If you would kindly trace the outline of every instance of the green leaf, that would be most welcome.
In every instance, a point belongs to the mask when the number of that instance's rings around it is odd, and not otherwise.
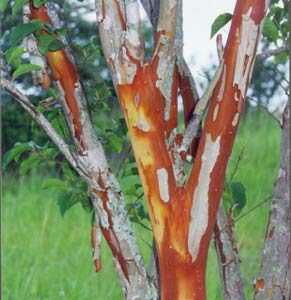
[[[287,53],[281,53],[281,54],[274,57],[275,64],[281,64],[279,63],[286,64],[288,60],[288,56]]]
[[[111,134],[109,137],[111,148],[112,146],[113,151],[118,152],[116,153],[120,153],[121,152],[123,147],[123,143],[122,138],[121,138],[118,136],[114,134]]]
[[[5,10],[9,1],[10,0],[1,0],[0,3],[0,12],[3,13],[4,13]]]
[[[124,167],[123,174],[126,175],[136,175],[138,174],[138,170],[137,167],[136,162],[127,162]]]
[[[17,43],[23,40],[26,36],[39,30],[44,27],[44,23],[39,20],[31,20],[31,21],[25,24],[20,24],[12,30],[11,34],[10,35],[10,42],[13,48]]]
[[[20,76],[26,73],[36,70],[41,70],[41,67],[38,66],[33,64],[25,64],[21,65],[13,72],[12,77],[15,79]]]
[[[263,29],[262,33],[264,37],[266,37],[269,41],[273,42],[277,43],[276,42],[279,37],[279,33],[277,27],[273,21],[268,17],[265,20]]]
[[[81,200],[81,204],[84,210],[89,213],[92,212],[93,208],[91,200],[89,197],[82,197]]]
[[[51,34],[42,34],[44,35],[40,35],[38,39],[38,48],[41,54],[46,55],[49,50],[49,44],[57,38]]]
[[[65,46],[57,39],[55,39],[49,44],[48,49],[48,50],[54,52],[59,50],[63,48]]]
[[[54,99],[59,99],[59,95],[56,89],[54,88],[49,88],[48,90],[52,97],[56,98]]]
[[[233,196],[234,204],[236,205],[234,213],[235,217],[236,216],[239,214],[246,204],[247,201],[246,196],[246,190],[244,186],[241,182],[232,182],[230,185],[231,191]]]
[[[38,8],[43,5],[46,1],[47,0],[33,0],[33,5]]]
[[[12,16],[15,17],[16,15],[23,6],[24,4],[28,2],[28,0],[15,0],[15,2],[13,6],[12,7]]]
[[[55,178],[49,178],[51,179],[47,179],[42,185],[42,189],[48,189],[52,188],[59,189],[64,189],[64,191],[67,187],[66,182],[62,180]]]
[[[129,175],[131,176],[122,177],[120,180],[120,184],[122,188],[122,189],[125,193],[129,193],[134,192],[135,189],[136,191],[136,187],[141,185],[140,183],[140,179],[138,175]]]
[[[230,192],[229,188],[225,188],[223,192],[223,196],[222,197],[224,209],[228,214],[230,210],[234,203],[233,202],[233,197],[231,191]]]
[[[59,153],[59,150],[58,150],[54,148],[44,148],[46,149],[42,149],[44,150],[42,151],[45,156],[53,160],[56,158]]]
[[[7,63],[12,65],[13,67],[18,68],[20,64],[20,59],[22,54],[26,52],[24,50],[23,48],[19,46],[20,47],[15,47],[8,49],[5,53],[5,57],[7,61]]]
[[[60,192],[58,197],[58,201],[60,212],[63,218],[65,214],[73,205],[74,205],[79,202],[79,199],[72,194],[73,193],[67,192]]]
[[[13,160],[17,161],[24,152],[32,150],[31,149],[31,147],[27,144],[17,143],[13,148],[6,152],[3,158],[2,165],[3,163],[3,169],[5,169]]]
[[[116,132],[120,135],[122,136],[126,136],[127,132],[127,127],[126,122],[124,118],[119,118],[117,122],[117,128]]]
[[[42,159],[40,155],[38,154],[33,154],[30,156],[22,162],[20,166],[20,170],[19,171],[21,176],[25,175],[32,167],[35,167],[41,163]]]
[[[221,14],[216,18],[212,24],[211,29],[211,38],[224,26],[232,19],[232,14],[228,13],[225,13]]]
[[[68,180],[74,180],[78,177],[77,176],[75,172],[69,165],[67,162],[64,162],[61,167],[63,172],[65,176]]]

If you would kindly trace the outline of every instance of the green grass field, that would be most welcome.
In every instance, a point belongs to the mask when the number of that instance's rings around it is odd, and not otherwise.
[[[3,181],[2,224],[2,300],[56,300],[60,299],[75,300],[117,300],[122,299],[119,283],[113,267],[110,253],[104,242],[102,252],[103,269],[98,275],[94,272],[91,260],[90,231],[90,216],[79,206],[73,207],[62,219],[53,193],[41,189],[41,185],[44,179],[42,174],[35,174],[22,178],[5,175]],[[277,174],[280,136],[280,129],[272,119],[263,113],[249,113],[242,123],[236,141],[229,169],[231,171],[243,146],[245,147],[245,152],[235,177],[235,181],[240,181],[246,186],[248,202],[242,213],[247,211],[272,193],[275,179]],[[264,204],[236,223],[238,246],[242,262],[241,265],[248,299],[252,298],[252,283],[260,267],[260,259],[268,214],[268,205]],[[218,300],[222,299],[215,251],[211,248],[208,265],[207,282],[208,300]],[[150,250],[146,243],[151,243],[151,234],[140,227],[134,227],[146,262],[148,262]]]

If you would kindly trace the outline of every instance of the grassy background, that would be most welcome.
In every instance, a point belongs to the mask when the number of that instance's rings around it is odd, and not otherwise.
[[[20,178],[10,175],[4,175],[3,184],[2,217],[2,296],[4,300],[37,300],[80,299],[117,300],[122,298],[118,280],[114,270],[109,250],[103,242],[102,249],[102,261],[103,267],[101,273],[95,275],[91,261],[90,230],[90,216],[78,206],[74,207],[62,218],[59,212],[53,193],[41,189],[41,185],[44,179],[42,174],[31,174],[31,176]],[[246,212],[273,192],[273,187],[277,172],[279,151],[280,130],[276,123],[263,112],[249,112],[242,123],[236,141],[229,169],[231,171],[242,148],[245,147],[245,152],[235,177],[235,181],[241,181],[247,189],[247,205],[242,212]],[[238,246],[242,262],[241,266],[245,282],[245,288],[248,300],[252,298],[252,283],[258,272],[260,265],[260,259],[268,214],[268,207],[266,203],[237,222],[236,227]],[[209,255],[207,281],[208,298],[212,300],[222,299],[218,270],[216,260],[216,254],[211,247]],[[149,259],[149,248],[145,241],[151,244],[151,234],[137,225],[135,229],[146,263]]]

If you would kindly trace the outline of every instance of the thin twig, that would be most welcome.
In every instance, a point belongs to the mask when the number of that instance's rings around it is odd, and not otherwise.
[[[230,178],[229,182],[233,182],[232,181],[238,169],[239,165],[241,161],[245,150],[245,146],[243,146],[240,152],[237,160],[233,170],[230,176]]]
[[[121,170],[124,164],[126,159],[130,153],[132,149],[132,147],[130,144],[128,148],[123,154],[122,152],[120,159],[120,163],[117,169],[116,176],[117,177],[118,177]]]
[[[259,59],[263,60],[267,59],[272,56],[276,56],[281,54],[287,52],[289,48],[287,47],[289,46],[284,46],[274,49],[267,50],[261,53],[257,54],[256,58]]]
[[[280,120],[275,117],[274,114],[271,113],[268,109],[268,108],[261,104],[256,100],[248,96],[247,99],[247,100],[255,103],[261,108],[265,110],[276,122],[279,126],[280,128],[282,127],[281,124]]]
[[[185,130],[183,137],[183,141],[180,148],[184,151],[188,150],[191,144],[193,139],[196,137],[200,127],[200,123],[202,119],[203,115],[203,114],[208,106],[210,100],[217,83],[218,82],[223,69],[223,63],[221,63],[219,67],[217,69],[212,79],[203,95],[196,105],[191,119],[190,120]]]
[[[238,217],[234,219],[234,221],[235,223],[239,221],[241,219],[246,216],[250,213],[255,210],[261,206],[269,200],[272,199],[273,195],[271,195],[269,196],[250,209],[244,213],[239,215]]]
[[[242,219],[243,217],[247,216],[247,215],[255,210],[264,204],[274,196],[272,195],[270,195],[250,209],[233,220],[233,223],[235,223]],[[225,230],[227,226],[229,226],[227,223],[214,237],[218,234],[219,234]]]

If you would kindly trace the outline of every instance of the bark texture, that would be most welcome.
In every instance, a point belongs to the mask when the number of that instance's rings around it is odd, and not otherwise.
[[[148,281],[146,272],[141,255],[137,246],[125,206],[125,202],[117,180],[111,171],[108,165],[103,148],[97,137],[92,124],[87,104],[73,59],[68,49],[62,49],[54,52],[49,51],[47,55],[48,64],[53,72],[54,79],[60,95],[61,102],[72,137],[77,147],[77,151],[76,155],[78,164],[83,165],[86,172],[84,177],[91,191],[93,205],[95,212],[98,217],[98,222],[104,236],[112,252],[117,270],[122,284],[124,295],[129,299],[154,299],[156,294],[155,289]],[[52,4],[46,4],[37,9],[30,1],[30,10],[32,19],[38,19],[51,25],[56,26],[55,22],[58,20],[57,12]],[[101,263],[97,254],[94,260],[95,267],[100,268]],[[134,53],[139,53],[139,48],[132,47]],[[98,252],[98,243],[95,242],[95,252]],[[95,236],[95,240],[99,237]]]
[[[240,270],[240,261],[236,244],[236,240],[234,234],[234,224],[232,219],[227,216],[221,203],[217,216],[217,220],[214,229],[214,241],[217,254],[218,258],[220,274],[222,284],[223,288],[224,300],[243,300],[245,299],[243,282]]]
[[[207,254],[223,187],[226,169],[243,106],[260,36],[261,28],[267,7],[267,1],[238,1],[236,6],[228,40],[220,67],[201,104],[192,102],[190,110],[198,111],[201,116],[210,98],[210,105],[188,182],[178,160],[184,160],[188,149],[178,150],[189,135],[179,135],[177,128],[177,96],[180,91],[178,64],[179,51],[175,51],[177,43],[182,38],[175,25],[180,24],[179,14],[181,7],[180,1],[165,1],[160,1],[160,10],[154,55],[150,61],[144,63],[142,57],[137,57],[131,48],[127,46],[130,33],[123,25],[124,13],[133,2],[123,1],[123,10],[118,5],[110,6],[102,1],[97,1],[98,14],[99,27],[106,58],[110,66],[131,138],[134,153],[144,189],[157,249],[161,282],[161,299],[197,299],[202,300],[206,298],[205,285],[205,273]],[[115,33],[124,31],[123,36],[115,42]],[[142,41],[137,33],[137,46]],[[112,21],[111,26],[107,26],[108,19]],[[194,114],[190,119],[198,119]],[[194,135],[189,139],[191,144]],[[114,14],[119,17],[113,19]],[[197,129],[201,119],[197,123]]]
[[[281,156],[279,174],[276,182],[274,195],[270,209],[269,222],[264,245],[260,275],[256,280],[255,285],[255,294],[254,299],[259,300],[267,300],[290,299],[290,294],[291,270],[290,266],[291,262],[290,225],[290,100],[283,114],[283,128],[281,140]]]

